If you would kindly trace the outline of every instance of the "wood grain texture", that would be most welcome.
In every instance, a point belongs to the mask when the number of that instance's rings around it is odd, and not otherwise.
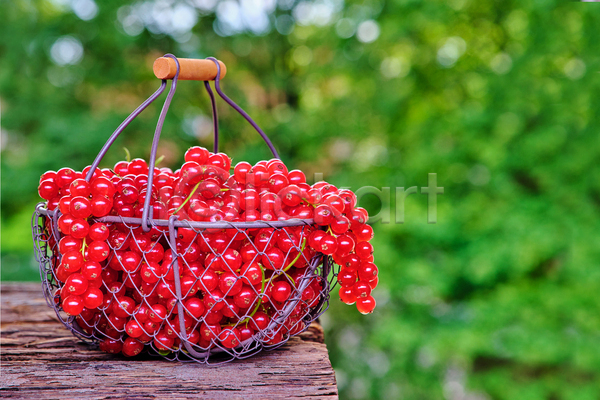
[[[334,373],[329,360],[322,329],[318,324],[312,324],[308,331],[276,350],[262,353],[254,357],[217,366],[210,366],[194,363],[178,363],[148,356],[134,359],[110,355],[99,351],[73,337],[60,323],[52,310],[48,308],[43,297],[40,284],[2,284],[0,347],[0,398],[75,399],[188,399],[195,398],[218,399],[236,399],[317,398],[332,399],[338,397]]]

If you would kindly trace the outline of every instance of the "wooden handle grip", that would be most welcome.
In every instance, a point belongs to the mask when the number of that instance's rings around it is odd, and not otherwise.
[[[194,59],[178,58],[180,67],[179,80],[197,80],[202,81],[215,80],[217,73],[217,67],[213,61],[205,59]],[[171,79],[176,76],[177,66],[174,59],[167,57],[161,57],[156,59],[153,66],[153,70],[156,77],[160,79]],[[226,67],[224,63],[218,60],[221,70],[220,80],[224,78],[226,74]]]

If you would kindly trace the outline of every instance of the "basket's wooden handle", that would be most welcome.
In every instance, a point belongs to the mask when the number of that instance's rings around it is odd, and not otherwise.
[[[180,66],[179,80],[197,80],[202,81],[215,80],[217,73],[217,67],[213,61],[204,59],[194,59],[178,58]],[[161,57],[156,59],[153,66],[153,70],[156,77],[160,79],[171,79],[175,76],[177,68],[175,60],[168,57]],[[222,61],[218,61],[220,65],[221,71],[220,79],[224,78],[226,74],[226,66]]]

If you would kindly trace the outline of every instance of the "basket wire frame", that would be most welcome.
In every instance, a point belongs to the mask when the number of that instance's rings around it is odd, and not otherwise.
[[[271,350],[284,344],[289,338],[302,332],[328,308],[331,290],[335,286],[337,272],[330,256],[308,251],[307,239],[309,231],[318,228],[312,220],[293,219],[281,221],[228,222],[203,222],[178,220],[176,214],[167,219],[153,219],[150,196],[146,196],[141,218],[110,216],[90,219],[90,223],[103,222],[119,231],[123,242],[114,244],[109,241],[110,255],[102,267],[103,273],[110,268],[122,275],[119,287],[102,281],[102,288],[109,300],[100,306],[91,321],[67,315],[60,305],[60,291],[63,285],[55,273],[63,257],[59,250],[59,242],[63,236],[58,227],[59,210],[48,210],[44,202],[38,204],[32,217],[32,229],[35,257],[38,263],[43,292],[48,305],[54,309],[60,321],[77,337],[87,343],[96,344],[105,339],[123,340],[126,320],[134,319],[143,326],[135,311],[125,309],[128,318],[109,318],[112,303],[121,301],[123,293],[134,298],[136,302],[148,307],[159,289],[170,298],[166,317],[151,331],[143,330],[149,339],[167,327],[177,337],[171,352],[160,351],[151,339],[145,345],[151,355],[160,355],[169,360],[192,361],[209,364],[216,364],[249,357],[263,350]],[[219,262],[223,271],[236,273],[222,256],[239,241],[254,248],[255,256],[251,263],[264,261],[265,252],[254,243],[258,231],[269,235],[267,245],[279,237],[292,243],[284,257],[283,268],[272,265],[264,265],[262,284],[260,290],[246,282],[253,290],[255,296],[249,306],[242,311],[227,300],[227,292],[220,298],[214,298],[204,283],[212,265]],[[163,80],[158,90],[128,116],[109,138],[92,164],[85,180],[90,180],[105,154],[127,125],[164,92],[167,80]],[[166,54],[176,61],[177,71],[159,117],[151,149],[147,188],[147,192],[151,194],[157,147],[165,117],[176,90],[179,64],[175,56]],[[215,58],[209,58],[218,66],[215,88],[220,97],[243,116],[263,138],[275,157],[280,158],[268,137],[246,113],[222,92],[219,80],[221,67]],[[233,348],[221,345],[222,333],[245,324],[254,325],[254,335]],[[276,279],[287,281],[292,288],[290,297],[281,306],[269,301],[268,287]],[[211,297],[212,304],[205,315],[195,318],[185,306],[185,301],[200,294]],[[223,308],[228,312],[230,324],[223,332],[221,325],[210,325],[205,319],[210,312],[218,312]],[[211,100],[214,129],[214,151],[218,152],[218,124],[215,97],[208,82],[203,82]],[[124,243],[129,243],[129,251],[138,254],[139,261],[135,270],[127,271],[122,261]],[[173,262],[168,266],[153,264],[149,257],[159,246],[163,252],[171,251]],[[260,328],[252,318],[264,306],[272,309],[273,316],[266,327]],[[200,254],[200,247],[211,259],[200,273],[193,257]],[[226,232],[230,242],[217,248],[210,241],[217,232]],[[142,266],[158,265],[163,271],[154,271],[144,280],[140,278]],[[140,248],[140,238],[153,235],[150,248]],[[206,336],[206,341],[191,339],[195,330]],[[288,271],[292,269],[303,272],[293,280]],[[181,240],[182,232],[193,240]],[[314,293],[307,298],[306,291]],[[237,280],[247,279],[240,275]],[[171,274],[173,281],[166,278]],[[281,340],[275,340],[280,333]]]

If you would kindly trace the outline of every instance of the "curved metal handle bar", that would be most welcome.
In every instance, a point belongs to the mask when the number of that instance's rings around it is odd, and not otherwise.
[[[220,66],[217,59],[213,57],[208,57],[207,59],[212,61],[216,64],[218,72],[215,81],[215,88],[220,97],[224,100],[241,115],[248,121],[261,136],[268,146],[272,153],[274,157],[280,159],[280,158],[274,146],[268,137],[249,115],[240,107],[227,96],[223,93],[220,87]]]
[[[213,125],[214,138],[213,153],[218,153],[219,135],[218,114],[216,104],[216,100],[213,92],[208,81],[204,81],[205,88],[209,95],[211,102]],[[217,68],[217,73],[220,74],[220,65]]]
[[[165,54],[164,57],[168,57],[174,59],[177,69],[175,76],[173,77],[170,89],[160,114],[157,124],[152,144],[149,165],[148,180],[147,185],[146,196],[143,209],[142,220],[142,227],[144,232],[147,232],[151,229],[148,222],[153,181],[157,150],[164,121],[172,99],[176,90],[178,77],[180,72],[180,66],[176,57],[171,54]]]
[[[98,154],[85,178],[89,182],[98,166],[107,152],[114,142],[126,127],[145,109],[157,98],[162,94],[166,86],[166,80],[163,80],[158,90],[154,93],[136,109],[122,122],[109,138]]]

